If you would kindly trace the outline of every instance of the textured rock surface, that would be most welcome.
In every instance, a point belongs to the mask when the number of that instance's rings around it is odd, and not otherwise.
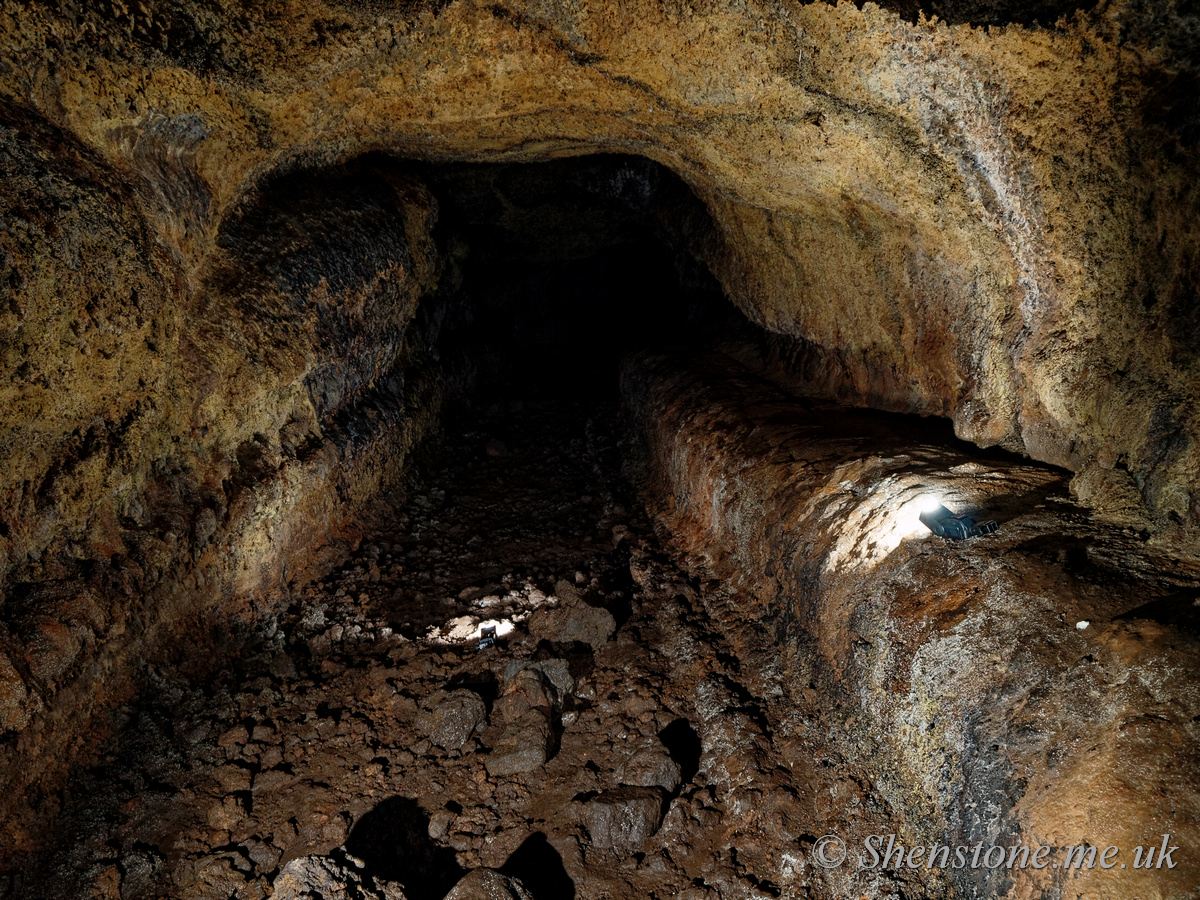
[[[664,793],[658,788],[621,786],[603,791],[587,803],[584,816],[591,846],[602,851],[613,851],[621,856],[637,852],[657,830],[662,821],[664,810]]]
[[[534,900],[519,880],[489,869],[479,869],[468,873],[446,896],[446,900]]]
[[[560,602],[558,606],[537,612],[537,621],[530,624],[554,643],[571,644],[577,641],[597,649],[611,637],[617,626],[612,614],[605,609],[592,607],[586,603],[577,590],[565,580],[555,586],[555,592]]]
[[[444,749],[460,750],[477,729],[486,724],[487,710],[484,701],[474,692],[467,690],[456,690],[449,692],[439,691],[430,696],[423,704],[421,714],[417,717],[416,725],[433,743]]]
[[[436,425],[445,379],[430,362],[421,326],[408,327],[419,299],[436,285],[441,267],[429,233],[434,202],[418,183],[369,165],[324,173],[319,183],[271,182],[224,222],[205,270],[185,276],[124,198],[97,173],[81,178],[80,150],[60,135],[55,156],[7,131],[16,189],[4,198],[19,226],[4,231],[14,265],[11,327],[3,333],[14,376],[0,390],[17,416],[8,421],[1,566],[6,582],[0,641],[23,684],[5,679],[5,728],[25,730],[4,742],[2,819],[60,781],[77,734],[103,739],[105,725],[92,718],[129,693],[143,660],[172,661],[203,670],[275,611],[262,594],[323,572],[361,538],[361,515],[403,474],[411,445]],[[15,826],[15,844],[34,838],[41,818]]]
[[[553,753],[554,736],[552,725],[547,714],[537,710],[529,710],[523,714],[507,720],[507,725],[496,746],[489,754],[486,760],[487,771],[492,777],[529,773],[539,769]]]
[[[701,204],[649,210],[676,242],[706,262],[738,307],[773,335],[755,366],[795,392],[890,410],[950,417],[959,436],[1069,468],[1076,498],[1127,540],[1145,536],[1149,555],[1119,552],[1120,561],[1196,559],[1200,539],[1200,423],[1196,406],[1200,297],[1196,16],[1181,3],[1110,2],[1076,13],[1058,0],[901,0],[888,4],[557,4],[156,3],[2,3],[0,10],[0,472],[0,820],[14,854],[34,847],[58,808],[68,763],[89,761],[121,723],[116,710],[162,664],[200,673],[238,653],[256,628],[270,634],[296,591],[360,542],[364,510],[396,492],[416,441],[435,428],[443,398],[471,369],[436,345],[456,325],[461,236],[436,244],[439,179],[409,162],[536,161],[602,151],[645,156],[676,173]],[[488,197],[514,232],[559,222],[467,178],[447,205]],[[843,515],[831,566],[858,554],[880,561],[893,534],[870,549],[868,516]],[[217,890],[240,879],[242,863],[215,845],[192,875]],[[608,192],[636,206],[648,182],[639,163],[604,181]],[[620,227],[605,219],[573,248],[559,235],[555,254],[583,253]],[[249,801],[227,796],[204,817],[220,832]],[[565,633],[603,652],[607,619]],[[1104,554],[1086,542],[1059,548],[1067,563]],[[1141,659],[1118,634],[1112,653]],[[298,671],[285,653],[275,675]],[[321,634],[322,650],[345,637]]]
[[[278,900],[406,900],[404,892],[396,885],[376,885],[371,877],[361,873],[362,861],[352,859],[315,856],[296,858],[286,864],[274,881],[272,897]],[[240,886],[235,882],[229,890],[235,890]]]
[[[337,572],[293,594],[293,605],[270,636],[262,634],[208,684],[164,670],[128,717],[100,767],[77,772],[69,785],[59,840],[44,859],[0,880],[8,896],[211,898],[213,894],[263,900],[288,871],[297,889],[313,888],[329,877],[349,890],[401,889],[410,900],[441,900],[469,872],[487,867],[520,881],[535,898],[705,897],[713,890],[757,896],[755,885],[803,884],[803,835],[823,833],[844,815],[846,769],[781,766],[775,758],[810,759],[835,751],[824,729],[814,729],[812,745],[774,744],[773,733],[796,739],[796,707],[774,708],[760,697],[683,572],[663,559],[642,518],[616,498],[619,464],[612,433],[593,422],[597,407],[574,400],[513,412],[515,404],[476,416],[477,431],[449,442],[432,481],[416,488],[407,511],[373,534]],[[561,750],[534,772],[492,776],[486,765],[504,730],[495,722],[457,751],[434,746],[418,727],[421,700],[452,685],[495,697],[504,679],[543,675],[534,694],[562,705]],[[636,852],[618,854],[592,846],[585,821],[590,799],[621,788],[633,757],[665,747],[681,782],[669,797],[657,788],[653,812],[669,801],[669,815]],[[579,646],[568,659],[545,659],[544,635],[527,626],[563,577],[619,615],[624,624],[598,651]],[[460,621],[483,617],[517,624],[482,652]],[[803,705],[803,716],[822,716],[820,703]],[[499,439],[508,449],[500,458],[486,452]],[[616,549],[609,538],[619,526],[627,536]]]
[[[1197,137],[1195,20],[1172,4],[1110,3],[1051,27],[974,28],[968,23],[1050,22],[1067,4],[945,3],[927,8],[963,25],[908,20],[892,9],[850,5],[484,5],[462,1],[392,10],[324,3],[246,10],[185,4],[71,11],[37,4],[6,6],[0,30],[8,36],[2,94],[11,122],[92,171],[94,188],[70,177],[71,190],[114,199],[104,217],[120,239],[103,244],[122,261],[101,298],[106,322],[136,293],[142,329],[172,328],[165,285],[187,286],[210,267],[223,225],[265,176],[383,148],[416,157],[534,159],[599,149],[641,153],[676,169],[706,203],[718,228],[701,239],[728,292],[749,315],[781,335],[780,352],[814,390],[858,403],[953,417],[960,437],[1019,450],[1077,471],[1113,471],[1143,500],[1150,522],[1171,532],[1194,529],[1200,510],[1186,485],[1198,475],[1194,400],[1197,274],[1195,153]],[[30,266],[39,250],[16,253],[19,310],[40,278],[92,284],[69,247],[53,266]],[[72,338],[71,368],[86,380],[120,364]],[[46,421],[55,446],[87,421],[86,410],[60,407]],[[16,399],[28,405],[35,392],[19,382]]]
[[[1200,570],[1151,552],[1135,532],[1094,521],[1066,499],[1061,475],[1008,460],[964,457],[947,434],[882,415],[796,400],[730,358],[714,355],[698,361],[646,356],[626,367],[624,388],[648,441],[648,485],[661,522],[698,569],[726,579],[735,593],[725,610],[710,605],[741,655],[770,637],[780,656],[770,664],[780,690],[797,701],[815,691],[835,709],[833,716],[869,754],[874,787],[905,823],[908,844],[1120,847],[1127,869],[1073,871],[967,868],[946,872],[962,895],[1060,896],[1057,892],[1105,897],[1188,896],[1200,877],[1195,859],[1150,872],[1133,870],[1131,848],[1158,844],[1167,831],[1180,847],[1200,841],[1200,686],[1194,603],[1200,592]],[[917,520],[921,502],[932,493],[957,510],[978,509],[1001,520],[999,533],[959,544],[931,536]],[[872,832],[848,822],[836,833],[860,848]],[[843,892],[867,890],[870,873],[857,872],[842,887]]]
[[[681,767],[670,755],[669,751],[657,738],[634,750],[619,771],[619,777],[622,784],[634,786],[660,787],[668,793],[674,793],[681,785]]]
[[[495,703],[495,711],[504,728],[497,744],[485,760],[488,771],[493,777],[531,772],[539,768],[553,755],[555,748],[555,727],[565,699],[574,686],[564,660],[551,660],[544,662],[511,661],[503,669],[502,693]]]
[[[68,785],[58,842],[45,857],[0,880],[9,897],[266,898],[284,871],[402,891],[409,900],[441,900],[469,872],[486,867],[520,880],[535,898],[849,898],[1005,896],[1005,885],[987,874],[890,867],[822,869],[812,863],[816,836],[896,835],[906,846],[949,835],[956,844],[1092,840],[1145,846],[1171,831],[1181,849],[1195,842],[1196,664],[1194,581],[1150,557],[1136,534],[1096,523],[1066,499],[1065,473],[981,453],[926,424],[797,401],[730,362],[705,367],[661,361],[629,383],[631,400],[659,397],[647,424],[699,492],[672,491],[677,506],[657,521],[679,526],[677,550],[691,552],[689,572],[672,563],[644,516],[615,495],[616,449],[592,420],[596,407],[578,402],[476,414],[471,431],[447,441],[431,482],[415,487],[408,509],[368,537],[343,568],[294,593],[276,632],[254,640],[209,683],[164,669],[126,718],[99,767],[78,771]],[[421,702],[437,692],[469,690],[497,704],[507,682],[538,703],[562,701],[558,751],[533,772],[493,775],[486,764],[505,731],[496,716],[461,749],[440,749],[420,730]],[[1177,851],[1175,870],[1073,873],[1046,887],[1023,872],[1008,897],[1188,898],[1194,893],[1194,861]],[[890,528],[917,486],[938,486],[950,503],[986,499],[1002,531],[970,545],[951,545]],[[550,659],[534,615],[566,577],[622,622],[610,641]],[[471,624],[487,620],[514,625],[481,651]],[[785,523],[761,513],[765,503],[792,511]],[[822,528],[796,527],[807,514]]]

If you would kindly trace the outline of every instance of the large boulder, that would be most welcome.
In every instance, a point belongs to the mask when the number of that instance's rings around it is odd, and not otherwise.
[[[530,632],[553,643],[568,644],[579,642],[587,644],[596,650],[610,639],[616,628],[616,623],[612,614],[606,609],[589,605],[575,587],[565,580],[560,580],[554,589],[559,604],[538,610],[531,618],[528,626]]]

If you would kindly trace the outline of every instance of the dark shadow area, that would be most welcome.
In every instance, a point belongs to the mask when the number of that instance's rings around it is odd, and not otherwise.
[[[963,504],[951,501],[947,504],[956,513],[966,513],[978,521],[994,520],[1001,526],[1012,520],[1028,514],[1045,505],[1048,500],[1067,500],[1069,496],[1069,479],[1065,476],[1060,480],[1044,487],[1022,493],[1005,494],[989,498],[986,504]]]
[[[633,613],[632,599],[635,589],[634,580],[630,571],[630,552],[626,543],[619,543],[610,555],[611,564],[609,570],[611,574],[603,586],[608,600],[602,604],[592,603],[587,594],[584,599],[593,605],[603,605],[613,616],[618,628],[624,625],[631,617]]]
[[[440,900],[466,872],[457,864],[452,848],[438,846],[428,835],[429,819],[416,801],[405,797],[393,797],[382,802],[356,822],[345,844],[347,852],[363,861],[366,873],[378,880],[400,882],[409,900]]]
[[[698,242],[712,227],[707,211],[684,182],[667,169],[641,157],[600,155],[530,164],[423,166],[416,170],[439,199],[438,242],[456,249],[461,282],[440,346],[465,351],[478,365],[478,396],[480,404],[504,404],[510,414],[520,415],[520,404],[535,400],[573,398],[593,385],[614,398],[620,358],[643,347],[713,341],[748,323],[726,299],[718,282],[697,259]]]
[[[488,715],[491,715],[493,705],[499,694],[499,683],[494,673],[489,671],[480,671],[482,672],[464,674],[453,677],[445,684],[445,691],[451,691],[461,689],[466,689],[475,693],[484,701]]]
[[[1053,27],[1063,17],[1071,17],[1077,9],[1089,10],[1099,6],[1097,0],[880,0],[880,6],[894,11],[910,22],[916,22],[923,13],[926,18],[935,17],[951,24],[971,24],[976,26],[1014,24]],[[862,7],[865,0],[854,0],[857,6]]]
[[[499,870],[504,874],[519,879],[529,891],[535,900],[573,900],[576,894],[575,885],[565,868],[560,854],[550,843],[544,833],[538,832],[526,839]]]
[[[1170,627],[1176,628],[1194,636],[1200,636],[1200,596],[1189,592],[1183,592],[1143,604],[1127,612],[1115,617],[1114,621],[1145,619]]]
[[[674,762],[681,767],[681,785],[688,785],[699,770],[702,747],[698,734],[686,719],[681,718],[672,722],[659,733],[658,737],[669,753]]]

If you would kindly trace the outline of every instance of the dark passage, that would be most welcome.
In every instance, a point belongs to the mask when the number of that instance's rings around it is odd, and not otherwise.
[[[615,399],[617,365],[624,355],[645,347],[709,342],[747,324],[725,299],[718,283],[695,257],[696,243],[710,223],[705,208],[676,175],[641,157],[597,156],[535,164],[491,166],[470,165],[430,167],[419,170],[439,199],[438,233],[457,261],[460,286],[443,308],[431,305],[427,314],[441,318],[430,331],[437,335],[443,353],[464,355],[478,370],[477,394],[486,405],[512,392],[576,398],[595,390]]]
[[[149,691],[112,720],[113,736],[102,765],[77,773],[63,797],[59,850],[0,883],[0,896],[94,897],[104,883],[124,900],[164,896],[265,898],[272,885],[278,899],[337,884],[366,900],[400,886],[409,900],[439,900],[471,868],[491,868],[519,881],[536,900],[573,899],[583,819],[605,807],[604,784],[683,773],[666,791],[694,791],[700,744],[663,688],[670,682],[661,662],[601,658],[615,635],[646,628],[644,603],[666,589],[648,575],[662,559],[625,474],[617,379],[621,357],[646,346],[720,340],[738,321],[713,279],[689,254],[686,222],[707,215],[684,186],[656,165],[635,158],[607,157],[531,166],[427,168],[422,174],[439,199],[439,243],[447,249],[446,288],[419,309],[414,327],[430,342],[422,378],[471,388],[450,404],[440,437],[417,450],[418,467],[400,495],[384,497],[359,549],[327,578],[264,604],[285,611],[229,641],[236,649],[208,681],[163,667],[145,668]],[[272,187],[271,201],[319,220],[322,199],[292,196],[312,179]],[[656,803],[642,833],[606,837],[620,853],[652,834],[665,809]],[[377,158],[349,168],[346,184],[377,177],[393,163]],[[625,708],[622,691],[639,682],[654,702]],[[486,621],[497,629],[495,645],[480,650],[479,634]],[[652,773],[637,776],[620,758],[633,755]],[[368,378],[369,360],[347,361]]]

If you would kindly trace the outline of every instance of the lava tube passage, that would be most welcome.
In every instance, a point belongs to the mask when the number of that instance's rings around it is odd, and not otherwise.
[[[1200,490],[1200,17],[1183,0],[882,0],[878,3],[356,3],[0,3],[0,871],[0,900],[847,900],[1183,900],[1200,898]]]

